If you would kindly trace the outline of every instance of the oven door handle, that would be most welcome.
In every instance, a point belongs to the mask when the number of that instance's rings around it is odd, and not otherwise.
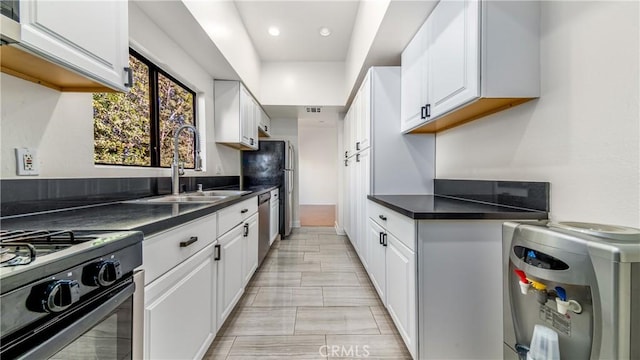
[[[20,356],[21,359],[41,359],[50,358],[75,340],[98,324],[103,319],[120,306],[134,294],[135,286],[133,282],[131,282],[122,288],[120,292],[113,296],[93,310],[86,314],[76,321],[45,341],[41,344]]]

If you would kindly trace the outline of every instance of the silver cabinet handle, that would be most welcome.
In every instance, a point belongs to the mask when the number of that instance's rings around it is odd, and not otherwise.
[[[127,82],[124,83],[125,87],[131,88],[133,85],[133,70],[129,67],[124,67],[124,70],[127,75]]]

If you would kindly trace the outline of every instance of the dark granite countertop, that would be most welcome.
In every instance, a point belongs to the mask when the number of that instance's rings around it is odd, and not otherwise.
[[[126,202],[116,202],[98,205],[47,212],[0,218],[0,228],[5,229],[60,229],[83,230],[135,230],[142,231],[147,236],[182,224],[217,211],[221,209],[247,199],[267,192],[277,188],[276,186],[258,186],[242,189],[252,191],[252,193],[218,204],[156,203],[142,202],[138,203]]]
[[[368,199],[408,217],[418,220],[430,220],[439,219],[444,220],[467,219],[471,220],[476,219],[503,219],[507,220],[520,219],[548,219],[548,213],[547,212],[480,202],[450,197],[435,195],[369,195]]]

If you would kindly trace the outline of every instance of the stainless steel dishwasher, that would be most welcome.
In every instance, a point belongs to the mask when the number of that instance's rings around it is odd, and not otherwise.
[[[259,229],[258,252],[258,266],[260,266],[269,250],[270,246],[270,200],[271,196],[269,191],[266,193],[258,196]]]

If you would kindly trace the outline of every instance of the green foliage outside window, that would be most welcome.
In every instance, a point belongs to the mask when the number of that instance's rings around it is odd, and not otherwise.
[[[161,147],[160,156],[160,162],[161,166],[166,167],[170,166],[173,158],[173,133],[181,126],[187,124],[194,125],[193,113],[193,94],[183,88],[162,74],[158,74],[158,85],[160,132],[160,143]],[[179,141],[179,159],[184,162],[185,168],[194,168],[194,153],[195,135],[189,130],[184,130],[181,134]]]
[[[129,57],[129,65],[133,71],[134,84],[128,93],[93,93],[94,125],[94,162],[98,164],[170,167],[173,157],[173,136],[176,129],[185,124],[194,124],[195,110],[194,93],[174,80],[148,61],[136,54]],[[194,168],[194,135],[189,131],[183,131],[179,140],[179,155],[186,168]],[[157,100],[155,104],[150,100],[154,94]]]
[[[94,162],[102,164],[151,166],[150,143],[150,104],[149,81],[149,67],[131,55],[128,62],[134,73],[134,84],[128,93],[93,93],[94,134]]]

